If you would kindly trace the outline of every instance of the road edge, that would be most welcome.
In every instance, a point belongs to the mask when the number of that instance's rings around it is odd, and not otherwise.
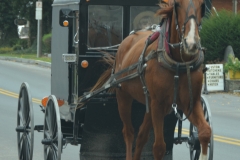
[[[37,65],[45,67],[51,68],[51,64],[50,62],[46,62],[38,60],[27,59],[14,57],[10,57],[0,56],[0,60],[4,60],[17,62],[31,64]]]

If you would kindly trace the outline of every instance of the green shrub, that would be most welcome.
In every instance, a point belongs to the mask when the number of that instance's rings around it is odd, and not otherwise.
[[[13,51],[22,50],[23,49],[22,46],[17,44],[18,45],[14,45],[13,47]]]
[[[233,46],[234,53],[236,57],[240,58],[240,44],[239,46],[240,38],[240,14],[234,15],[231,11],[222,10],[217,14],[220,16],[214,15],[212,15],[207,18],[204,18],[202,24],[202,29],[200,33],[201,41],[202,46],[208,49],[207,50],[205,57],[205,62],[209,61],[213,61],[217,59],[222,60],[223,60],[225,48],[229,45]]]
[[[44,49],[47,53],[51,53],[51,38],[52,34],[50,32],[49,34],[45,34],[42,39],[44,45]]]
[[[19,45],[24,49],[28,48],[28,39],[19,39],[17,43],[15,44],[18,45]]]
[[[230,70],[234,71],[233,72],[234,75],[237,71],[240,71],[240,62],[238,58],[236,58],[232,55],[230,55],[227,62],[224,64],[224,71],[227,72]]]
[[[9,47],[1,47],[0,50],[0,54],[11,52],[13,51],[13,49]]]

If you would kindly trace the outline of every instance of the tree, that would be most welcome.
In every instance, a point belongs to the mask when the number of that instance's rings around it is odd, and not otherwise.
[[[23,18],[27,19],[30,23],[30,41],[32,42],[36,39],[37,31],[37,20],[35,20],[35,14],[36,0],[11,0],[13,1],[5,0],[1,0],[0,3],[0,45],[6,45],[11,46],[15,44],[18,38],[17,30],[17,26],[13,23],[16,18]],[[42,26],[43,30],[42,31],[43,35],[51,32],[52,14],[52,6],[53,0],[42,0],[43,4],[43,13]]]
[[[10,45],[10,46],[14,45],[15,42],[13,41],[16,40],[18,38],[17,29],[16,25],[14,25],[14,20],[17,17],[15,11],[11,9],[13,8],[12,5],[11,0],[9,3],[9,0],[1,0],[0,3],[0,45]]]

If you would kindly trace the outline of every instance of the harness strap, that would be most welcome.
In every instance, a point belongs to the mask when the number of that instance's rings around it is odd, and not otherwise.
[[[190,71],[193,71],[199,68],[200,67],[204,60],[204,56],[203,51],[200,50],[198,55],[196,56],[195,56],[193,60],[189,61],[190,62],[180,63],[175,61],[169,57],[169,55],[165,52],[160,51],[162,50],[158,50],[158,60],[163,67],[170,70],[175,72],[176,70],[177,63],[179,64],[179,72],[182,73],[186,73],[187,69],[186,65],[188,65],[190,69]]]

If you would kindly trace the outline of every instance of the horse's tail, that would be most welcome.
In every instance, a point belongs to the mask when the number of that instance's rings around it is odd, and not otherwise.
[[[103,59],[101,60],[102,62],[107,64],[108,66],[109,64],[109,68],[105,71],[103,73],[98,80],[95,85],[91,88],[89,92],[92,92],[102,87],[110,78],[115,61],[115,57],[109,53],[104,53]],[[82,108],[88,101],[83,102],[79,103],[78,104],[76,109]],[[115,88],[110,88],[108,91],[108,92],[113,93],[115,92]],[[78,100],[79,102],[84,95],[78,98]]]
[[[113,68],[114,70],[115,56],[111,55],[113,54],[108,53],[104,53],[104,55],[102,61],[108,65],[109,65],[109,68],[105,71],[103,73],[98,80],[95,85],[91,88],[90,92],[92,92],[100,88],[109,80],[112,73]],[[110,92],[114,92],[115,91],[111,89]]]

